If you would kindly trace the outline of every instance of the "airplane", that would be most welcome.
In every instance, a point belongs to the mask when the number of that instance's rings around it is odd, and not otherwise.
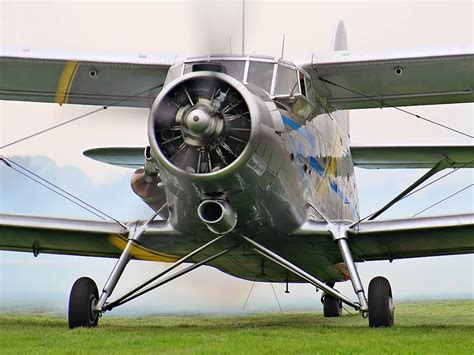
[[[102,315],[203,265],[209,265],[236,277],[253,281],[287,283],[307,282],[322,291],[324,317],[340,317],[343,303],[368,318],[369,327],[390,327],[394,326],[395,306],[390,282],[382,276],[375,277],[365,289],[356,264],[370,261],[474,253],[474,213],[466,214],[394,219],[377,219],[383,212],[419,188],[428,179],[443,169],[474,168],[474,146],[351,146],[348,111],[357,109],[473,102],[474,52],[472,47],[412,53],[355,53],[348,50],[346,31],[343,22],[338,23],[330,53],[311,57],[297,64],[286,59],[252,54],[226,54],[191,57],[179,62],[151,62],[144,58],[125,58],[115,59],[50,56],[32,53],[3,51],[0,61],[0,100],[6,100],[88,105],[149,108],[148,145],[141,147],[98,147],[83,152],[86,157],[116,166],[132,169],[131,188],[154,212],[149,219],[129,222],[84,220],[5,214],[0,215],[0,250],[118,258],[100,294],[95,282],[86,276],[78,279],[72,287],[69,300],[68,323],[70,328],[97,326]],[[367,219],[360,216],[354,167],[373,169],[429,169],[426,173]],[[113,292],[131,258],[171,263],[166,268],[110,302]],[[353,301],[335,289],[336,282],[351,281],[357,300]],[[14,162],[3,156],[3,164],[11,167]]]

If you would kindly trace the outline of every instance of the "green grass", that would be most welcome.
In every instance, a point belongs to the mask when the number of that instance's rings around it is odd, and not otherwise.
[[[82,329],[68,330],[65,317],[16,313],[0,314],[0,353],[96,353],[180,353],[257,353],[261,354],[290,353],[402,353],[407,354],[430,353],[474,354],[474,301],[443,301],[420,303],[400,304],[396,305],[396,327],[389,329],[369,329],[366,320],[357,315],[346,315],[337,319],[326,319],[319,313],[268,314],[249,316],[217,317],[168,317],[119,318],[104,316],[96,329]]]

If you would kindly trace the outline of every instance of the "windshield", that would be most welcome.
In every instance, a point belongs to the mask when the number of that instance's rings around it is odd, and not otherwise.
[[[193,71],[210,70],[210,68],[205,65],[206,63],[213,64],[215,63],[214,70],[225,73],[242,82],[244,74],[245,66],[245,60],[224,60],[226,61],[214,62],[202,62],[186,63],[183,74],[186,74]]]
[[[262,89],[269,95],[282,98],[285,97],[302,95],[306,96],[308,90],[304,75],[299,75],[298,67],[282,61],[271,61],[266,58],[259,58],[247,57],[241,59],[234,58],[230,59],[218,58],[198,58],[194,61],[185,63],[184,68],[181,66],[172,67],[168,76],[171,79],[180,75],[181,67],[184,74],[201,71],[211,71],[224,73],[232,77],[241,82],[252,84]],[[167,79],[167,82],[171,81]]]
[[[278,65],[278,67],[275,86],[274,93],[275,96],[287,96],[291,94],[299,94],[298,79],[296,70],[282,65]]]
[[[245,67],[245,62],[244,60],[240,60],[238,61],[223,61],[222,64],[223,65],[225,69],[225,73],[229,75],[242,82],[243,80],[244,73]]]
[[[270,93],[271,86],[273,75],[274,64],[272,63],[252,61],[249,64],[248,76],[247,77],[247,82],[255,85],[261,88],[267,92]]]

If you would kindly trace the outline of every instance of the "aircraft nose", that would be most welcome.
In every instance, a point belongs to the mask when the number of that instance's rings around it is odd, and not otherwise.
[[[259,117],[256,108],[250,109],[249,103],[254,103],[254,98],[243,85],[230,76],[219,73],[200,71],[187,74],[166,87],[156,99],[150,113],[149,128],[150,145],[158,158],[171,169],[176,168],[187,173],[203,174],[214,173],[224,169],[229,166],[241,156],[250,139],[252,127],[255,122],[251,117]]]

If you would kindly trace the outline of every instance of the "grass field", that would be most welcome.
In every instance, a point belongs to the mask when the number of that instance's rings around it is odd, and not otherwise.
[[[119,318],[104,316],[96,329],[82,329],[68,330],[65,317],[36,314],[0,314],[0,353],[129,353],[262,353],[266,354],[283,353],[413,353],[474,354],[474,301],[442,301],[436,302],[401,304],[396,305],[396,326],[391,329],[369,329],[366,320],[357,315],[346,315],[337,319],[326,319],[319,313],[268,314],[249,316],[217,317],[168,317]]]

